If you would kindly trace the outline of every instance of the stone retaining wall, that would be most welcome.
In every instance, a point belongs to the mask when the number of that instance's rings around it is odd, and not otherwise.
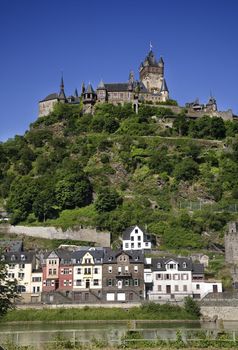
[[[75,227],[72,229],[68,229],[64,232],[61,228],[49,227],[34,227],[22,226],[4,225],[0,225],[0,233],[5,233],[21,235],[25,235],[35,237],[50,239],[68,239],[82,241],[90,242],[94,242],[98,246],[106,247],[110,247],[110,232],[100,232],[93,228],[85,228]]]

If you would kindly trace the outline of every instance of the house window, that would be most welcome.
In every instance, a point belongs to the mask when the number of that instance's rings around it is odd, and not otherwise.
[[[24,279],[24,275],[26,274],[23,273],[18,273],[18,278],[20,279]]]
[[[183,285],[183,291],[186,292],[187,292],[187,285]]]
[[[134,243],[131,243],[131,248],[134,248]]]
[[[138,271],[138,266],[134,266],[134,272],[137,273]]]
[[[86,264],[91,264],[91,259],[90,258],[86,258],[85,261]]]
[[[77,274],[81,274],[81,268],[77,268]]]
[[[186,262],[183,262],[182,266],[184,267],[182,268],[186,268],[187,266]]]
[[[134,279],[134,286],[138,286],[139,284],[139,280],[138,279]]]
[[[179,291],[179,287],[180,286],[176,285],[174,287],[175,292],[178,292]]]
[[[146,241],[145,246],[147,246],[148,248],[149,244],[148,241],[147,243]]]
[[[13,273],[8,273],[8,277],[14,279],[15,278],[15,274]]]
[[[126,267],[125,265],[125,272],[128,273],[128,269],[129,270],[127,265]]]
[[[142,243],[138,242],[138,248],[141,248],[141,244]]]
[[[125,248],[129,248],[129,243],[125,243]]]
[[[64,268],[63,273],[64,274],[69,274],[69,269],[68,268]]]
[[[12,255],[11,257],[11,261],[15,261],[16,259],[15,260],[15,255]]]
[[[180,275],[178,274],[174,274],[173,279],[175,280],[179,280],[180,278],[179,279]]]
[[[163,286],[159,285],[158,284],[157,289],[160,293],[162,291],[162,287]]]
[[[95,286],[99,286],[99,280],[98,279],[94,279],[93,282],[94,287]]]
[[[118,270],[118,274],[121,274],[122,270],[122,269],[119,265]]]
[[[108,272],[111,273],[112,273],[112,266],[109,266],[108,268]]]
[[[32,282],[41,282],[41,277],[32,277]]]
[[[24,261],[25,259],[25,255],[21,255],[21,260]]]
[[[91,268],[85,268],[84,270],[84,274],[87,275],[91,274]]]
[[[82,281],[83,280],[79,279],[77,281],[76,279],[75,285],[78,286],[82,286]]]
[[[64,286],[69,286],[70,285],[70,281],[68,280],[64,280]]]
[[[19,264],[19,268],[22,269],[26,268],[25,267],[25,264]]]
[[[125,281],[125,286],[129,286],[129,280],[127,278]]]
[[[138,241],[141,241],[141,236],[139,236],[137,237]]]
[[[182,280],[188,280],[188,274],[182,274]]]
[[[171,275],[169,274],[165,274],[165,280],[170,280],[171,279]]]
[[[112,286],[112,279],[108,279],[108,286]]]
[[[131,241],[134,241],[134,236],[131,236]]]
[[[162,274],[156,274],[156,280],[162,280],[163,278],[162,279]]]
[[[135,229],[135,233],[138,233],[138,229]]]
[[[47,287],[51,286],[51,280],[46,280],[46,285]]]
[[[176,267],[176,265],[172,263],[171,263],[167,265],[167,268],[170,269],[175,269]]]
[[[161,263],[157,263],[157,268],[161,268]]]
[[[15,264],[9,264],[9,269],[14,269],[15,268]]]
[[[97,274],[99,273],[99,269],[98,268],[94,268],[94,273]]]
[[[196,284],[196,289],[199,290],[200,288],[200,284]]]

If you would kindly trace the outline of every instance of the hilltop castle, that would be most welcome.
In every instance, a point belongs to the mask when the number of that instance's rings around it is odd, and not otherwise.
[[[74,95],[66,97],[64,86],[63,77],[61,80],[60,89],[60,93],[53,93],[49,95],[44,99],[39,102],[39,117],[44,116],[49,114],[53,110],[53,106],[58,102],[62,103],[77,104],[82,100],[84,107],[84,113],[93,113],[94,106],[98,103],[107,102],[115,104],[123,104],[128,102],[132,103],[133,107],[136,112],[138,111],[138,103],[143,101],[160,102],[166,102],[169,98],[169,92],[164,75],[164,62],[161,56],[158,62],[150,46],[150,51],[140,66],[139,71],[139,81],[135,79],[134,74],[131,70],[128,81],[123,83],[104,83],[102,80],[95,91],[90,83],[86,88],[83,82],[81,93],[80,97],[76,88]]]

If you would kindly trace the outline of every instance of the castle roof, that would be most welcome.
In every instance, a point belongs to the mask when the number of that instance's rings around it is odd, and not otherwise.
[[[41,102],[53,100],[56,100],[54,99],[58,100],[58,94],[56,93],[52,93],[48,95],[44,98],[44,99],[39,102]]]
[[[161,91],[160,89],[161,92],[164,91],[168,92],[168,88],[166,82],[166,81],[167,80],[163,79],[161,87]]]
[[[106,89],[107,89],[108,93],[109,92],[117,91],[116,92],[128,91],[128,85],[130,84],[126,83],[107,83],[109,84],[104,84]]]
[[[102,89],[100,90],[105,89],[105,86],[103,80],[101,80],[97,88],[98,89]]]
[[[153,51],[151,50],[150,50],[143,63],[142,62],[142,66],[149,66],[156,67],[158,66],[158,62],[157,61]]]
[[[91,84],[88,84],[86,91],[86,93],[93,93],[94,94],[95,93],[93,88]]]

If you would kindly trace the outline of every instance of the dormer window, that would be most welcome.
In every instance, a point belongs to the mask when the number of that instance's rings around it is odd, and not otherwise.
[[[138,233],[138,229],[135,229],[135,233]]]
[[[12,255],[11,257],[11,261],[15,261],[16,260],[15,255]]]
[[[182,268],[186,268],[187,266],[186,262],[183,262],[182,266],[184,267]]]
[[[5,261],[5,256],[3,254],[1,257],[1,261]]]
[[[108,261],[112,261],[112,257],[110,257],[109,256]]]
[[[161,268],[161,263],[157,263],[157,268]]]
[[[25,255],[21,255],[21,260],[24,261],[25,259]]]

